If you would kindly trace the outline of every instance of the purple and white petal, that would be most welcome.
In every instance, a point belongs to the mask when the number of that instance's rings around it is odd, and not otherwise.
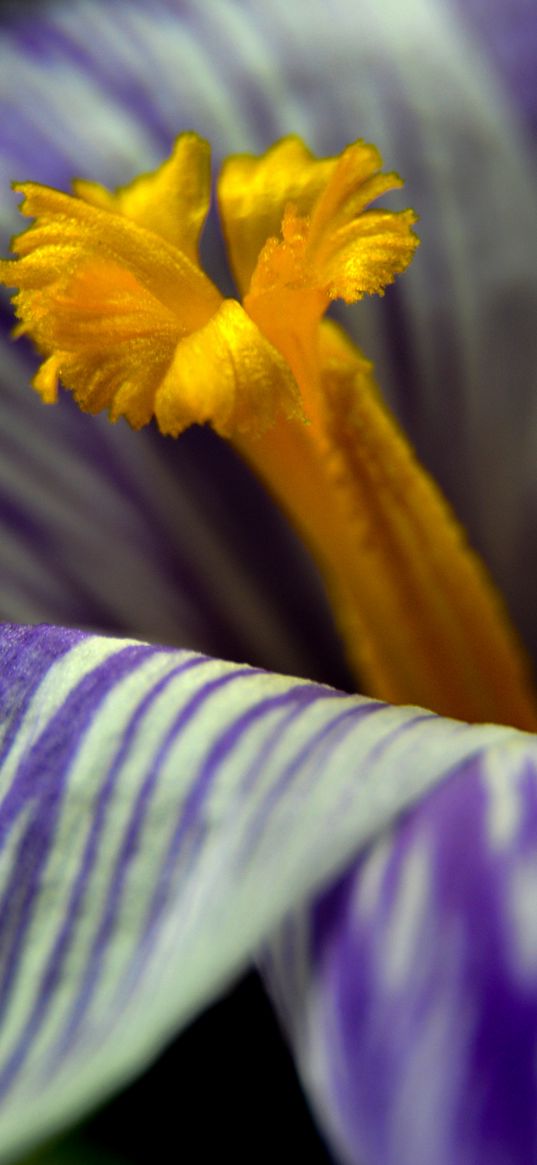
[[[537,19],[533,0],[452,0],[452,4],[473,35],[486,45],[499,75],[525,121],[530,135],[529,148],[534,150],[537,139],[537,87],[535,79],[537,74]]]
[[[0,1154],[3,1160],[80,1115],[140,1070],[192,1015],[225,989],[286,918],[343,871],[366,844],[394,825],[398,814],[447,777],[458,788],[471,764],[537,765],[537,745],[533,738],[502,727],[471,727],[415,709],[395,709],[333,690],[188,653],[59,629],[6,627],[1,632],[2,734],[0,741]]]
[[[535,419],[532,384],[537,357],[534,317],[537,295],[536,190],[524,116],[499,74],[495,59],[455,5],[438,0],[387,0],[275,1],[268,10],[263,0],[225,0],[216,6],[205,0],[153,0],[134,5],[124,0],[52,0],[47,4],[17,6],[0,28],[0,140],[1,208],[6,231],[16,224],[8,180],[15,175],[66,185],[74,172],[114,184],[161,159],[177,131],[191,126],[214,141],[216,158],[233,149],[259,149],[283,133],[297,130],[319,151],[332,152],[359,135],[378,141],[389,164],[396,164],[407,180],[405,198],[420,211],[423,245],[412,272],[381,301],[361,305],[352,318],[365,348],[376,358],[382,384],[403,417],[426,462],[438,474],[505,591],[530,645],[537,650],[532,586],[537,536],[534,475]],[[188,516],[169,531],[174,557],[185,555],[186,581],[174,574],[168,555],[156,563],[150,526],[158,509],[157,529],[168,526],[173,504],[158,467],[163,443],[149,453],[141,492],[138,453],[147,441],[119,429],[109,436],[89,418],[44,419],[43,407],[31,396],[17,432],[16,448],[27,447],[29,491],[24,493],[9,450],[1,450],[12,484],[6,487],[8,512],[2,517],[12,547],[5,573],[5,617],[77,622],[171,640],[174,634],[185,643],[316,675],[307,652],[309,627],[297,634],[289,659],[281,649],[282,626],[267,626],[266,642],[257,649],[250,630],[241,637],[230,601],[215,613],[205,592],[195,599],[200,557],[183,528],[204,528],[207,513],[226,506],[227,472],[211,477],[212,445],[201,456],[206,472],[195,477],[189,456],[171,472],[172,483],[188,501]],[[123,539],[106,526],[81,579],[78,550],[69,552],[72,525],[87,532],[91,517],[76,484],[58,497],[54,467],[70,436],[91,494],[102,474],[118,520],[125,511]],[[103,599],[108,566],[121,577],[120,552],[136,557],[136,550],[153,569],[130,587],[128,619],[122,615],[120,584]],[[258,538],[260,510],[234,520],[230,504],[226,527],[237,550],[229,571],[236,575]],[[46,545],[40,563],[24,563],[34,506]],[[137,492],[136,517],[112,475],[115,457]],[[298,605],[278,596],[284,635],[290,643]],[[300,579],[319,627],[328,621],[303,568]],[[275,555],[283,555],[279,578],[292,575],[293,556],[275,534]],[[206,251],[212,270],[223,269],[212,221]],[[27,371],[7,371],[22,401]],[[509,15],[512,38],[523,24],[518,5]],[[263,579],[263,565],[253,563],[250,592]],[[258,621],[254,600],[246,606],[252,628]],[[38,473],[36,444],[49,469]],[[223,538],[217,545],[221,568],[227,552]],[[95,461],[94,444],[102,448],[101,462]]]
[[[0,617],[19,622],[54,621],[186,646],[343,684],[346,676],[322,591],[306,555],[256,483],[228,449],[210,433],[192,429],[178,444],[82,415],[65,396],[57,410],[43,408],[21,384],[23,366],[16,349],[5,352],[0,375],[2,389],[0,443]],[[267,536],[253,540],[251,525]]]
[[[364,1165],[525,1165],[537,1159],[537,756],[533,747],[514,748],[509,742],[466,760],[455,773],[382,835],[308,914],[303,911],[283,927],[266,965],[311,1098],[342,1162]]]

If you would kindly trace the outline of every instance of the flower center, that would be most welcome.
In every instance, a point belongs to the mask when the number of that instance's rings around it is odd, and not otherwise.
[[[241,154],[225,161],[218,183],[218,202],[240,300],[224,299],[200,267],[197,242],[209,207],[210,179],[208,145],[193,134],[182,134],[168,162],[113,194],[90,182],[75,182],[73,196],[31,183],[15,187],[25,195],[21,210],[36,221],[13,243],[17,259],[0,262],[0,281],[19,289],[14,299],[19,322],[15,333],[29,333],[44,359],[32,383],[47,403],[56,399],[59,379],[87,412],[108,408],[112,421],[123,415],[136,428],[155,418],[162,432],[177,436],[188,424],[208,422],[232,442],[263,479],[309,545],[323,573],[336,618],[362,690],[392,702],[417,704],[470,721],[495,720],[535,731],[537,712],[524,657],[499,597],[436,485],[421,467],[375,387],[371,365],[337,326],[323,318],[332,299],[354,302],[366,294],[379,293],[409,264],[417,244],[414,213],[369,209],[373,200],[402,183],[396,175],[381,172],[378,151],[359,140],[337,157],[317,160],[296,136],[283,139],[259,158]]]

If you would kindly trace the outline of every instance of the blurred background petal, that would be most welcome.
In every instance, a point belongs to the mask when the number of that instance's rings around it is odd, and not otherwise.
[[[363,1165],[523,1165],[536,1159],[535,1052],[537,1037],[537,930],[534,910],[537,894],[537,770],[533,759],[503,748],[472,759],[405,816],[393,831],[387,831],[330,892],[322,897],[311,917],[304,912],[284,927],[272,952],[269,978],[322,1125],[331,1133],[339,1161]]]
[[[454,10],[460,17],[469,33],[482,42],[490,54],[491,61],[497,72],[499,81],[509,90],[523,125],[528,131],[528,149],[535,151],[537,128],[537,86],[535,81],[537,60],[537,22],[533,0],[451,0]]]

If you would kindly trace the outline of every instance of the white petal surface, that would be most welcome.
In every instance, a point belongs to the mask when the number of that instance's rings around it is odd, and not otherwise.
[[[0,662],[4,685],[0,780],[0,1013],[0,1160],[8,1160],[27,1143],[73,1120],[140,1069],[196,1011],[227,987],[286,916],[342,871],[363,846],[392,823],[397,814],[448,775],[451,781],[471,758],[485,756],[490,762],[507,747],[522,758],[537,759],[537,745],[532,737],[497,727],[470,727],[414,709],[395,709],[310,684],[175,651],[57,629],[4,627]]]

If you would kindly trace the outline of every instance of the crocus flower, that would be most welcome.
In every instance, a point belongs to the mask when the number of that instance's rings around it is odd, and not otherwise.
[[[3,946],[0,1144],[5,1158],[81,1114],[140,1068],[186,1020],[219,992],[265,947],[264,966],[308,1092],[339,1159],[377,1163],[532,1161],[536,1155],[534,1060],[536,1013],[534,736],[508,727],[467,724],[171,649],[69,629],[8,626],[3,629]],[[115,149],[80,163],[88,145],[75,109],[58,104],[58,62],[97,100],[116,102],[126,121],[106,124],[124,150],[148,154],[177,131],[178,104],[184,124],[215,137],[211,119],[230,117],[225,152],[264,147],[281,132],[306,128],[306,95],[312,98],[310,144],[334,155],[350,117],[409,175],[415,161],[424,226],[429,193],[431,252],[406,299],[392,300],[386,316],[399,348],[380,342],[381,381],[396,391],[409,428],[439,470],[507,592],[531,647],[531,622],[516,575],[517,558],[530,543],[532,514],[520,505],[531,441],[526,374],[532,363],[527,294],[536,269],[530,256],[533,189],[507,99],[510,74],[490,71],[473,40],[463,37],[454,11],[429,3],[370,5],[307,6],[296,43],[290,34],[302,8],[273,10],[267,53],[279,48],[286,73],[276,96],[256,38],[268,34],[264,7],[231,4],[178,10],[175,5],[57,8],[5,35],[7,72],[41,95],[29,118],[47,123],[44,157],[30,148],[23,99],[8,122],[10,178],[32,161],[32,178],[57,185],[76,174],[114,184],[131,176]],[[176,557],[184,622],[175,619],[168,581],[170,511],[185,502],[169,484],[169,465],[132,434],[86,426],[64,401],[60,415],[36,414],[20,386],[6,404],[6,449],[18,448],[18,476],[4,504],[15,552],[5,563],[26,586],[17,588],[24,619],[71,624],[77,602],[81,625],[160,638],[168,617],[175,642],[217,650],[222,613],[210,608],[223,559],[208,558],[202,602],[188,594],[198,531],[189,530]],[[63,579],[30,572],[23,551],[49,557],[70,525],[60,502],[73,466],[72,488],[93,526],[94,547],[78,564],[76,530]],[[201,89],[177,64],[186,41],[191,61],[193,44],[212,46],[233,84],[227,108],[217,90],[212,111],[208,69]],[[31,482],[39,480],[39,454],[54,481],[57,512]],[[215,474],[194,443],[183,481]],[[499,202],[472,208],[472,166]],[[228,633],[252,612],[235,589]],[[400,158],[382,142],[382,117],[402,142]],[[150,63],[158,62],[158,94],[144,91]],[[110,509],[125,479],[132,491],[115,513]],[[365,313],[372,341],[385,316]],[[92,573],[97,547],[108,548],[104,569]],[[140,525],[141,502],[152,498],[148,528]],[[484,491],[482,474],[494,455],[494,476]],[[471,223],[474,246],[462,247],[464,225]],[[508,396],[501,350],[510,356]],[[447,421],[455,471],[445,455]],[[269,550],[281,573],[278,537]],[[252,126],[240,125],[239,110],[249,110]],[[135,149],[125,129],[139,126]],[[235,657],[254,660],[241,644]]]

